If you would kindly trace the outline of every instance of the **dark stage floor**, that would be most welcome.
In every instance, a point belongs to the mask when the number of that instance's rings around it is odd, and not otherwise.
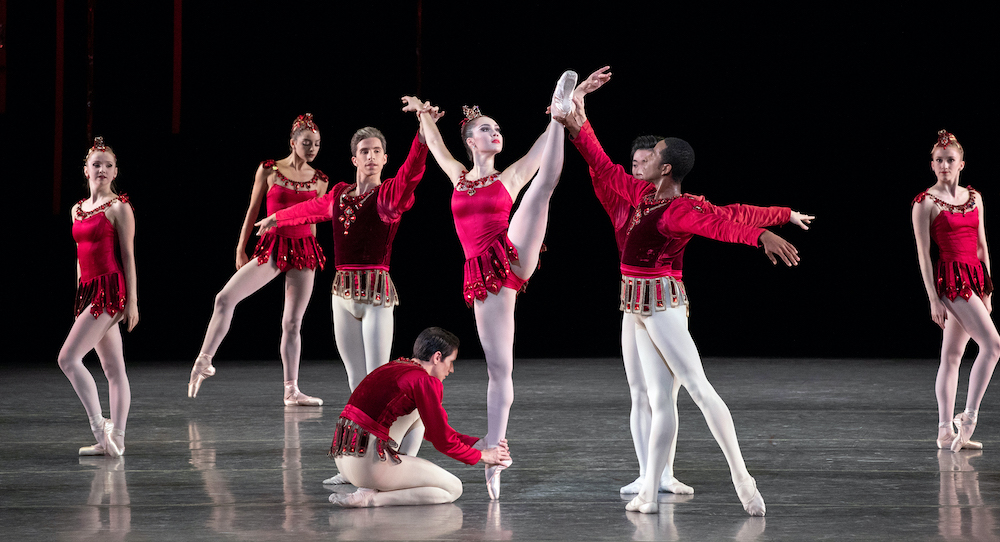
[[[708,375],[732,410],[745,458],[767,503],[767,518],[748,518],[738,502],[721,452],[689,396],[681,394],[676,476],[696,489],[695,496],[661,495],[660,515],[626,513],[617,489],[638,475],[628,428],[627,386],[620,362],[609,360],[518,360],[515,370],[516,397],[508,434],[516,465],[504,473],[502,501],[489,502],[481,470],[447,459],[425,442],[420,454],[459,475],[466,492],[454,505],[350,510],[332,507],[322,480],[336,472],[326,453],[336,420],[349,392],[340,362],[304,362],[302,390],[327,400],[324,408],[283,408],[280,363],[244,363],[218,359],[218,375],[208,380],[195,401],[185,397],[189,363],[132,365],[129,369],[133,395],[124,459],[78,458],[77,447],[93,442],[83,409],[53,358],[34,369],[3,368],[0,384],[0,458],[0,531],[4,540],[833,540],[1000,540],[1000,401],[996,382],[983,403],[977,435],[986,451],[940,452],[935,447],[936,415],[933,386],[936,364],[931,361],[706,359]],[[485,363],[461,360],[445,385],[445,405],[457,430],[472,434],[485,433]],[[107,396],[103,375],[97,379],[106,406]]]

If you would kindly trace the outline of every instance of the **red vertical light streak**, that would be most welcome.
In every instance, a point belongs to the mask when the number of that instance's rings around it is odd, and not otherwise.
[[[181,61],[182,43],[182,0],[174,0],[173,55],[173,82],[172,105],[172,133],[178,134],[180,130],[181,110],[181,83],[182,65]]]
[[[64,0],[56,0],[56,13],[55,90],[54,117],[53,172],[53,191],[52,210],[54,215],[60,214],[61,195],[62,153],[64,113],[63,109],[64,93],[64,27],[65,9]]]
[[[422,0],[418,0],[417,2],[416,27],[416,81],[417,97],[422,96],[422,14]]]
[[[94,89],[94,69],[95,51],[94,47],[95,33],[95,8],[96,0],[88,0],[87,23],[87,84],[86,107],[86,133],[88,144],[92,141],[94,136],[93,129]]]

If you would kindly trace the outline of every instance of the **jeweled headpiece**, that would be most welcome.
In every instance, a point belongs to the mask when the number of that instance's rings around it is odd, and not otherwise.
[[[938,137],[937,146],[943,148],[947,148],[950,144],[955,143],[957,144],[957,138],[952,134],[943,129],[938,132]]]
[[[93,145],[90,150],[89,150],[85,159],[85,163],[87,162],[92,154],[96,152],[109,152],[114,155],[114,151],[106,144],[103,137],[98,136],[95,137]]]
[[[310,113],[306,113],[297,117],[293,123],[291,133],[293,137],[299,130],[307,129],[314,133],[318,133],[318,127],[313,120],[313,115]]]
[[[462,110],[463,110],[464,118],[460,122],[460,128],[464,128],[465,125],[470,121],[474,120],[483,116],[480,111],[479,106],[474,106],[471,108],[463,105]]]

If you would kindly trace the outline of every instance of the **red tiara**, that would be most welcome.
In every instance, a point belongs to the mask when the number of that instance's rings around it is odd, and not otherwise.
[[[957,138],[952,134],[943,129],[938,132],[938,140],[937,145],[944,149],[948,147],[953,142],[957,143]]]
[[[460,122],[460,127],[463,128],[470,121],[474,120],[483,116],[480,111],[479,106],[474,106],[471,108],[463,105],[462,110],[463,110],[464,118]]]
[[[292,134],[295,134],[299,130],[304,128],[309,130],[314,133],[318,133],[318,127],[313,120],[313,115],[310,113],[306,113],[297,117],[293,123],[292,128]]]

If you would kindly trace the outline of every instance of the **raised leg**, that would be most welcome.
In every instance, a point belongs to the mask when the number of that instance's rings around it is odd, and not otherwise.
[[[262,265],[257,265],[254,260],[239,269],[216,296],[213,312],[200,352],[212,358],[229,330],[235,307],[238,303],[261,288],[281,273],[272,260]]]
[[[512,271],[519,277],[526,280],[530,278],[537,266],[539,254],[544,238],[548,216],[549,201],[558,182],[563,165],[564,145],[564,130],[562,126],[551,120],[543,136],[545,139],[539,171],[526,190],[519,206],[511,218],[508,230],[508,237],[518,251],[519,261],[511,264]]]

